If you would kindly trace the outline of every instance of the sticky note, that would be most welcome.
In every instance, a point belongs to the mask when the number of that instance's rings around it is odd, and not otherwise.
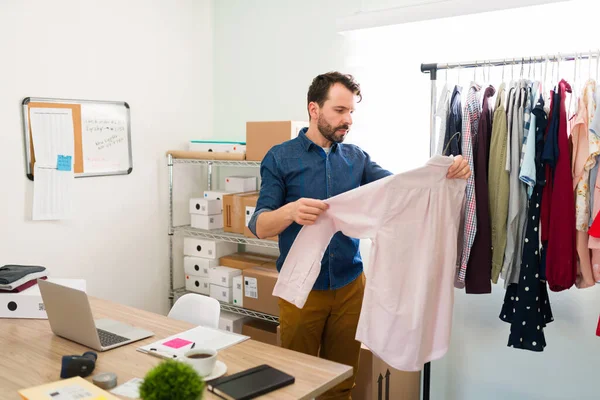
[[[191,341],[183,340],[185,339],[176,338],[169,341],[162,343],[165,346],[170,347],[176,349],[178,349],[192,343]]]
[[[70,156],[58,155],[57,160],[57,170],[62,171],[71,171],[72,157],[73,156]]]

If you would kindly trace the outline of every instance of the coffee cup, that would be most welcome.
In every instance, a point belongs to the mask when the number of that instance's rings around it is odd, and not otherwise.
[[[199,375],[203,376],[207,376],[211,374],[215,366],[217,358],[217,351],[210,349],[191,349],[184,353],[184,357],[183,358],[185,362],[193,366]]]

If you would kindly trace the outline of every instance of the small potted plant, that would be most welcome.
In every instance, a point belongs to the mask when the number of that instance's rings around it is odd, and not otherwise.
[[[205,382],[190,365],[182,362],[171,360],[167,360],[162,362],[147,373],[139,389],[140,398],[144,400],[202,400],[205,386]]]

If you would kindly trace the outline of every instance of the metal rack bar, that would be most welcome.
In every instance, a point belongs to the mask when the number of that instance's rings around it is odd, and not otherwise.
[[[521,65],[533,64],[547,62],[554,62],[573,61],[576,59],[583,60],[600,57],[600,50],[592,51],[577,53],[562,53],[547,55],[543,55],[513,58],[509,58],[489,60],[483,60],[463,62],[439,63],[425,63],[421,64],[421,72],[426,73],[432,73],[431,80],[436,80],[436,70],[460,68],[476,68],[486,66]]]
[[[278,242],[267,240],[249,238],[243,235],[225,232],[221,229],[209,230],[204,230],[190,227],[191,226],[187,225],[174,227],[174,234],[181,234],[187,236],[196,237],[213,240],[220,240],[233,243],[278,249]]]
[[[170,284],[169,289],[169,296],[170,306],[172,306],[174,302],[174,283],[173,254],[173,236],[174,232],[173,225],[173,158],[170,154],[167,156],[167,160],[169,179],[169,225],[168,229],[169,243],[169,248],[168,252],[169,260],[169,272],[170,270],[169,279]]]
[[[242,167],[251,167],[253,168],[260,167],[261,161],[252,161],[230,160],[209,160],[189,159],[173,158],[173,164],[193,164],[215,166],[219,166]]]

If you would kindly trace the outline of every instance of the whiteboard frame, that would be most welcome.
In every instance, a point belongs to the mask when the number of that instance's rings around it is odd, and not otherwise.
[[[48,98],[36,97],[25,97],[22,102],[23,131],[25,148],[26,174],[29,179],[33,181],[34,177],[31,165],[32,156],[31,152],[30,131],[28,114],[29,108],[29,103],[34,102],[66,104],[99,104],[125,107],[127,118],[127,134],[128,146],[129,166],[126,170],[108,172],[78,173],[74,174],[74,178],[121,175],[127,175],[131,173],[133,168],[132,142],[131,139],[131,128],[130,107],[127,102],[117,101],[91,100],[69,99]]]

